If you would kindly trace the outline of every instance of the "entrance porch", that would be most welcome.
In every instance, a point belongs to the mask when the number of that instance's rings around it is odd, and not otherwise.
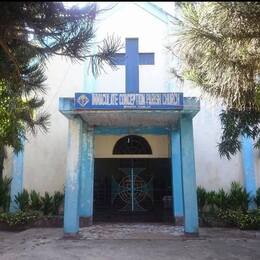
[[[199,102],[194,98],[184,98],[183,109],[169,109],[159,110],[144,109],[140,110],[136,109],[116,110],[80,110],[74,107],[74,98],[60,98],[60,112],[68,118],[69,124],[68,149],[67,160],[67,173],[65,189],[64,230],[65,234],[76,234],[79,230],[79,217],[86,218],[90,224],[93,220],[94,178],[94,161],[95,155],[94,140],[94,136],[108,134],[134,135],[149,134],[156,135],[162,133],[167,134],[169,138],[169,149],[171,156],[171,193],[173,200],[172,213],[177,223],[184,223],[184,232],[190,234],[198,234],[198,221],[195,168],[194,159],[193,132],[192,119],[199,110]],[[131,210],[142,207],[133,201],[135,200],[134,193],[135,187],[132,186],[127,195],[129,201],[122,207],[127,207]],[[135,174],[130,172],[128,178],[134,178]],[[134,185],[134,182],[128,181],[129,186]],[[136,167],[128,167],[128,169],[133,169]]]

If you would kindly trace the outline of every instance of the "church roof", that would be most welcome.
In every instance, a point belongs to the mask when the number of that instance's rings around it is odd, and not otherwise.
[[[167,24],[170,20],[175,19],[175,17],[164,9],[159,7],[158,5],[151,2],[114,2],[110,3],[106,2],[106,6],[103,8],[106,10],[111,10],[112,12],[116,12],[117,7],[121,6],[121,7],[126,5],[127,4],[132,4],[142,9],[152,15],[156,18]],[[173,4],[172,7],[173,8],[174,8]]]
[[[155,4],[151,2],[135,2],[134,4],[142,8],[149,13],[153,15],[157,18],[166,23],[168,23],[170,19],[174,19],[174,17],[169,13]]]

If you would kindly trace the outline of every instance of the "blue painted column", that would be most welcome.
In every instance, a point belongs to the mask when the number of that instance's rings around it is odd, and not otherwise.
[[[193,133],[192,116],[188,115],[182,115],[180,120],[181,134],[181,143],[182,165],[183,188],[184,210],[184,231],[186,234],[197,235],[198,233],[198,214],[197,197],[196,176],[195,171],[194,150]]]
[[[15,196],[23,191],[23,179],[24,159],[24,150],[23,150],[16,154],[16,153],[13,154],[12,165],[12,175],[11,190],[10,195],[11,199],[10,206],[10,212],[14,213],[14,212],[18,211],[18,207],[16,203],[15,202]]]
[[[249,137],[242,136],[241,139],[242,153],[243,165],[244,181],[244,185],[247,192],[250,193],[251,198],[255,196],[256,194],[256,182],[254,164],[253,144],[253,140]],[[254,209],[256,206],[253,199],[249,205],[249,209]]]
[[[65,187],[65,194],[64,217],[64,233],[70,235],[74,235],[78,232],[79,228],[79,185],[81,154],[81,146],[82,124],[82,120],[78,117],[68,119],[69,123],[68,139],[67,156],[66,182]]]
[[[183,223],[183,189],[182,176],[181,155],[180,131],[180,128],[176,128],[178,129],[173,129],[171,132],[171,153],[172,159],[171,157],[172,169],[172,192],[173,212],[175,219],[175,224],[178,225],[182,225]]]
[[[82,133],[81,160],[80,186],[79,210],[80,217],[86,218],[87,224],[92,224],[93,212],[93,196],[94,174],[94,144],[93,146],[94,140],[94,129],[85,125],[83,125]]]

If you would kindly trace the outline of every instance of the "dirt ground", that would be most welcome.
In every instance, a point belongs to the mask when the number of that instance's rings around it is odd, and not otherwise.
[[[147,224],[108,224],[103,223],[87,227],[81,229],[78,237],[73,239],[63,237],[63,229],[59,228],[36,228],[16,233],[0,231],[0,260],[23,259],[29,260],[56,259],[65,260],[69,259],[128,260],[151,260],[186,259],[199,260],[206,259],[210,260],[217,259],[244,259],[260,259],[260,231],[242,231],[234,229],[212,228],[200,228],[200,233],[199,237],[187,237],[183,235],[183,228],[169,225],[155,223]]]

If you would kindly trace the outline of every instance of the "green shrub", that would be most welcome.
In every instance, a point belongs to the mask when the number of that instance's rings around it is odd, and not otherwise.
[[[248,205],[251,200],[250,198],[250,194],[246,192],[245,188],[243,188],[241,184],[236,182],[232,182],[231,184],[231,188],[228,196],[229,204],[229,208],[235,210],[241,210],[245,213],[248,209]]]
[[[32,223],[39,218],[40,214],[39,212],[28,211],[26,212],[20,211],[16,213],[1,213],[0,216],[0,222],[4,223],[11,227],[16,226],[22,225],[26,225]]]
[[[56,191],[53,196],[53,207],[52,214],[55,215],[59,215],[59,209],[62,204],[64,200],[64,194],[60,193],[62,192]]]
[[[15,197],[15,202],[17,203],[18,207],[21,211],[30,211],[28,210],[37,211],[42,211],[44,215],[58,215],[59,213],[59,209],[61,205],[63,202],[64,196],[65,195],[58,191],[55,192],[53,196],[52,196],[47,192],[45,192],[44,196],[40,196],[42,195],[34,190],[33,190],[29,193],[28,191],[24,189],[22,193],[18,193]]]
[[[227,209],[230,207],[229,197],[228,193],[225,192],[223,188],[221,189],[219,189],[217,193],[216,191],[215,194],[213,198],[213,202],[218,209],[226,210]]]
[[[50,193],[46,192],[45,193],[44,197],[41,197],[42,204],[42,208],[41,208],[43,212],[44,215],[48,215],[52,213],[53,211],[53,197],[48,194]]]
[[[207,192],[204,187],[203,189],[200,185],[197,189],[197,195],[198,205],[199,213],[203,212],[206,205],[207,199]]]
[[[255,230],[260,228],[260,217],[258,215],[254,214],[241,214],[239,219],[237,221],[238,227],[243,230]]]
[[[256,192],[256,195],[254,200],[256,204],[257,208],[260,208],[260,187],[259,187]]]
[[[28,191],[24,189],[21,193],[18,193],[15,197],[15,201],[18,207],[21,211],[25,211],[29,210],[30,206],[30,198],[29,193]]]
[[[214,211],[216,205],[215,201],[216,197],[216,192],[214,191],[209,191],[211,192],[207,192],[207,196],[206,201],[207,199],[207,204],[209,211]]]
[[[32,210],[39,211],[42,207],[42,203],[40,194],[34,190],[33,189],[30,193],[30,209]]]
[[[243,214],[241,211],[236,211],[228,209],[229,210],[223,209],[218,209],[216,212],[216,217],[220,219],[223,223],[224,224],[228,226],[232,226],[233,227],[238,226],[238,220],[240,219],[240,215]]]
[[[259,212],[254,211],[246,213],[244,211],[240,210],[232,210],[228,209],[230,210],[218,210],[217,213],[217,217],[225,224],[229,226],[234,226],[239,228],[243,230],[248,230],[252,229],[255,230],[260,228],[260,216]]]
[[[206,192],[205,188],[198,187],[197,191],[200,222],[201,224],[209,226],[222,226],[237,227],[241,229],[260,229],[260,188],[258,188],[255,198],[252,198],[249,193],[247,193],[244,187],[240,183],[236,182],[232,182],[229,192],[225,192],[224,189],[219,189],[217,192],[215,191]],[[253,199],[259,209],[253,210],[248,211],[248,205]]]
[[[10,187],[12,179],[5,176],[4,178],[0,179],[0,211],[8,211],[10,203]]]

